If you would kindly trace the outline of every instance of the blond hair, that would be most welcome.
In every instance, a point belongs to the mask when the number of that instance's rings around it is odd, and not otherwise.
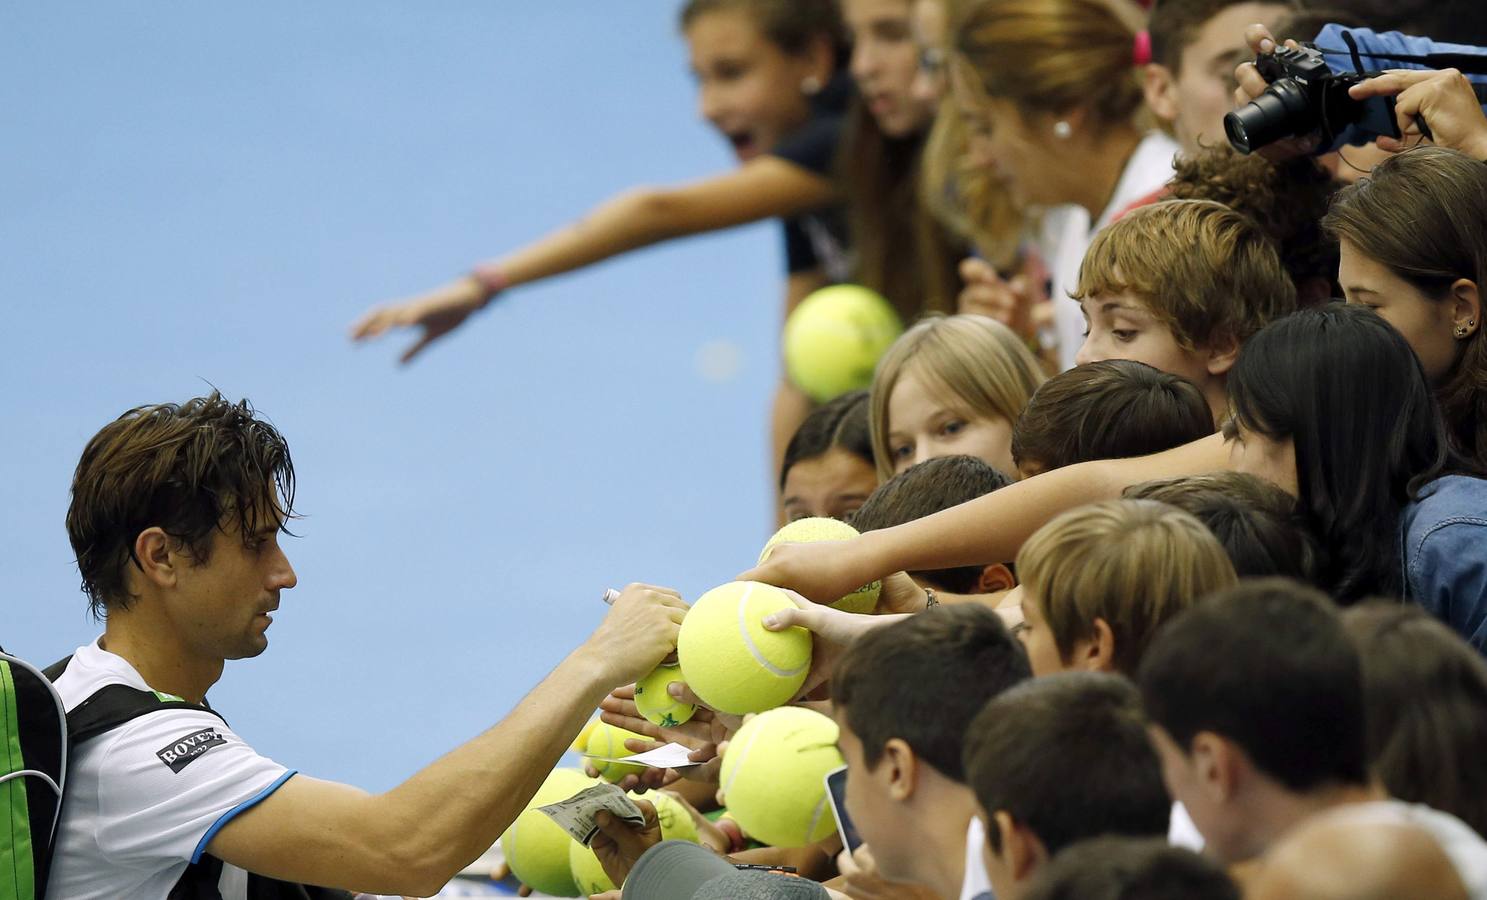
[[[1087,109],[1094,125],[1133,123],[1145,100],[1135,57],[1135,36],[1144,26],[1144,13],[1128,0],[982,0],[956,5],[951,30],[957,63],[986,96],[1009,99],[1025,114],[1065,114],[1080,108]]]
[[[1211,532],[1191,514],[1157,501],[1123,499],[1092,504],[1063,513],[1039,529],[1025,542],[1015,562],[1026,601],[1036,603],[1063,659],[1068,660],[1076,641],[1094,637],[1096,618],[1105,621],[1114,637],[1113,666],[1123,674],[1134,675],[1138,662],[1160,626],[1206,595],[1237,584],[1235,570],[1225,550]]]
[[[1029,230],[1030,215],[1014,201],[1010,192],[990,168],[975,165],[968,159],[970,136],[964,117],[952,98],[947,96],[941,103],[922,152],[919,191],[920,203],[942,226],[973,246],[978,253],[998,268],[1005,269],[1017,264],[1020,241]]]
[[[1179,346],[1189,350],[1213,346],[1228,339],[1240,344],[1266,324],[1297,309],[1295,285],[1283,265],[1274,244],[1251,219],[1219,203],[1206,200],[1170,200],[1132,210],[1096,234],[1082,261],[1078,283],[1071,296],[1078,299],[1129,293],[1137,296],[1159,320],[1170,327]]]
[[[912,371],[924,380],[931,391],[958,402],[968,414],[1003,418],[1013,423],[1045,377],[1035,357],[1014,332],[993,319],[979,315],[927,316],[900,336],[879,361],[870,392],[870,423],[874,458],[881,481],[893,476],[893,463],[889,443],[888,400],[894,388],[905,372]]]

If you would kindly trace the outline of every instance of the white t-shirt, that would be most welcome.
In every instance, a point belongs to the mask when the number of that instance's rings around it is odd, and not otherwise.
[[[1189,849],[1195,852],[1202,853],[1206,843],[1204,838],[1193,822],[1184,805],[1179,802],[1174,802],[1170,816],[1168,843],[1173,846]]]
[[[984,826],[979,816],[973,815],[970,820],[966,835],[965,864],[961,900],[976,900],[981,897],[992,896],[990,880],[985,868],[982,849],[985,838]]]
[[[295,773],[255,752],[214,714],[199,710],[169,709],[148,713],[82,744],[72,755],[50,882],[50,895],[69,900],[165,900],[189,863],[198,861],[214,834],[237,814],[262,801]],[[56,685],[68,713],[106,684],[122,684],[142,690],[152,690],[126,660],[101,648],[96,642],[79,648]],[[225,864],[220,883],[224,899],[246,898],[246,872]]]
[[[1331,814],[1351,821],[1406,824],[1422,828],[1433,836],[1443,852],[1452,862],[1471,900],[1487,900],[1487,842],[1469,826],[1457,817],[1421,804],[1412,804],[1397,800],[1382,800],[1344,806]]]
[[[1075,357],[1083,341],[1084,321],[1077,303],[1068,297],[1077,284],[1079,271],[1085,253],[1095,234],[1135,202],[1154,193],[1174,177],[1173,161],[1180,149],[1175,141],[1160,132],[1154,131],[1145,136],[1128,160],[1107,206],[1098,219],[1091,225],[1088,210],[1076,205],[1063,205],[1049,210],[1044,220],[1041,243],[1048,257],[1054,315],[1054,327],[1061,369],[1073,368]]]

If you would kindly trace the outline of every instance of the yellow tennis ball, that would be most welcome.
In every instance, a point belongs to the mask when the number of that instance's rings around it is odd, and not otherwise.
[[[645,799],[655,806],[663,840],[678,839],[696,843],[699,839],[696,825],[690,813],[676,799],[665,793],[652,792],[644,795],[630,795],[635,799]],[[608,877],[593,850],[576,841],[570,841],[568,849],[571,872],[575,883],[584,896],[615,890],[616,886]]]
[[[736,715],[768,710],[788,702],[798,694],[810,669],[812,642],[809,632],[797,626],[778,632],[767,631],[761,622],[767,615],[796,606],[781,589],[757,582],[731,582],[707,592],[690,608],[679,631],[678,656],[685,681],[701,701],[715,710]]]
[[[667,690],[669,683],[685,681],[679,666],[661,665],[636,684],[634,698],[637,709],[644,718],[661,727],[672,727],[688,722],[694,715],[697,709],[694,705],[681,702],[670,696]]]
[[[543,893],[563,897],[579,896],[578,889],[572,878],[568,857],[568,847],[573,841],[570,835],[537,808],[566,799],[596,783],[580,771],[572,769],[556,769],[547,778],[524,810],[501,837],[500,844],[511,871],[521,882]]]
[[[801,707],[783,707],[763,713],[744,724],[727,745],[720,772],[720,785],[729,813],[748,836],[776,847],[804,846],[824,839],[836,829],[835,818],[825,792],[824,775],[844,764],[836,745],[839,727],[829,716]]]
[[[764,563],[778,545],[786,543],[840,542],[859,537],[859,532],[851,525],[836,519],[825,517],[809,517],[790,522],[776,532],[765,545],[758,559],[759,564]],[[872,613],[876,607],[881,590],[881,581],[874,581],[830,604],[835,608],[854,613]]]
[[[786,321],[783,332],[783,356],[790,380],[817,402],[826,402],[842,394],[870,386],[877,361],[903,331],[898,315],[890,303],[880,295],[865,287],[843,284],[817,290],[802,300]]]
[[[625,745],[625,741],[631,739],[650,740],[642,735],[600,721],[590,732],[584,748],[585,755],[609,757],[622,757],[634,754]],[[643,765],[618,763],[593,758],[589,761],[605,780],[615,784],[627,775],[643,773],[647,767]]]
[[[585,752],[589,737],[595,729],[600,723],[600,719],[596,717],[588,722],[579,732],[570,746],[570,751],[581,753]]]

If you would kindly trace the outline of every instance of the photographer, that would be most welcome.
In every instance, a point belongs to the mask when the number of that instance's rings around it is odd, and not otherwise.
[[[1397,67],[1349,87],[1347,97],[1360,103],[1374,98],[1394,97],[1394,117],[1399,136],[1373,135],[1379,148],[1392,153],[1426,140],[1422,122],[1434,143],[1487,161],[1487,119],[1472,83],[1487,84],[1487,75],[1467,76],[1455,69],[1432,70],[1404,61]],[[1353,37],[1364,60],[1389,62],[1389,55],[1422,56],[1446,53],[1483,56],[1483,68],[1487,70],[1487,49],[1442,43],[1392,32],[1376,33],[1366,29],[1346,29],[1330,24],[1318,35],[1317,42],[1329,67],[1336,72],[1355,72],[1347,54],[1335,51],[1345,30]],[[1320,147],[1318,134],[1283,139],[1255,149],[1273,161],[1342,148],[1347,143],[1360,143],[1361,134],[1352,127],[1340,133],[1332,146]],[[1241,107],[1262,96],[1270,86],[1254,61],[1243,62],[1236,69],[1235,104]],[[1263,25],[1251,25],[1246,31],[1247,44],[1260,56],[1272,54],[1279,48],[1276,40]],[[1295,40],[1286,40],[1285,47],[1300,50]]]

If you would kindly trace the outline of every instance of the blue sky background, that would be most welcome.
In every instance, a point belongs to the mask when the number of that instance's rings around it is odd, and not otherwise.
[[[0,644],[44,664],[94,637],[63,527],[71,472],[85,440],[131,405],[189,398],[213,386],[250,399],[289,437],[300,481],[301,538],[286,541],[300,584],[285,595],[263,657],[231,664],[211,697],[239,732],[266,754],[308,773],[382,790],[496,721],[602,618],[601,589],[639,579],[674,586],[690,599],[748,566],[771,529],[764,425],[774,373],[782,262],[774,224],[669,245],[516,293],[407,369],[395,364],[407,336],[353,348],[345,333],[369,304],[421,290],[573,218],[619,188],[697,177],[732,165],[723,143],[698,119],[674,2],[261,2],[229,5],[61,1],[0,7],[0,293],[7,340],[0,362],[0,525],[13,575],[0,614]],[[707,373],[700,360],[717,341],[738,351],[737,374]]]

